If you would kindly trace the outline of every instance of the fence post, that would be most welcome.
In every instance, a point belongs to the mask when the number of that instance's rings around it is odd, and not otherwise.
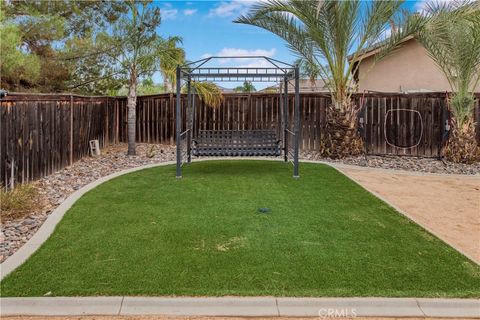
[[[74,96],[70,95],[70,149],[69,160],[69,164],[72,165],[73,163],[73,111],[73,97]]]
[[[106,116],[105,124],[104,143],[104,147],[110,144],[109,137],[109,121],[110,97],[107,97],[107,99],[105,109],[105,118]]]
[[[115,109],[114,107],[115,113],[115,142],[117,145],[120,141],[120,130],[119,125],[120,113],[120,109],[119,104],[120,106],[119,100],[117,97],[115,100]]]
[[[13,190],[15,187],[15,161],[16,160],[12,159],[11,164],[11,169],[10,186],[10,190]]]

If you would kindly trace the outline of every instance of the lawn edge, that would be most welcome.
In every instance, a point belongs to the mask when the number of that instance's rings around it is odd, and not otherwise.
[[[431,228],[424,224],[414,217],[410,215],[405,211],[400,208],[376,192],[365,186],[358,180],[344,171],[342,169],[342,166],[338,166],[329,165],[333,168],[345,176],[354,183],[373,195],[380,200],[385,203],[393,209],[407,218],[441,241],[446,245],[451,247],[476,265],[480,265],[480,261],[476,261],[474,257],[464,251],[456,246],[446,241],[437,235]],[[364,169],[368,172],[369,167]],[[321,162],[324,164],[328,164],[330,163],[325,163]],[[304,161],[306,163],[310,161]],[[317,162],[311,162],[314,163],[319,163]],[[348,167],[343,167],[344,168]]]
[[[140,166],[123,170],[117,172],[100,178],[90,183],[75,191],[69,196],[52,212],[34,235],[17,251],[11,256],[7,258],[4,262],[0,264],[1,269],[0,274],[0,281],[24,263],[32,254],[38,250],[41,246],[53,233],[65,214],[73,205],[77,201],[87,192],[110,180],[123,175],[150,168],[175,164],[175,161],[168,161],[159,163]]]
[[[75,191],[62,202],[48,217],[36,233],[17,251],[0,264],[0,281],[2,281],[5,277],[23,264],[32,254],[36,252],[53,233],[65,214],[73,205],[77,201],[87,192],[110,180],[123,175],[146,169],[170,165],[174,165],[176,161],[168,161],[158,163],[145,165],[127,169],[102,177],[90,183]],[[358,181],[342,170],[342,168],[362,168],[366,170],[379,170],[381,169],[359,167],[340,164],[336,164],[324,161],[308,160],[301,160],[302,163],[309,163],[326,165],[334,169],[368,192],[370,193],[416,224],[421,227],[477,265],[480,265],[473,258],[462,250],[438,237],[431,229],[419,222],[404,211],[377,193],[364,186]],[[247,158],[243,157],[214,157],[194,160],[197,161],[235,160],[250,160],[273,161],[283,162],[283,159],[251,157]]]

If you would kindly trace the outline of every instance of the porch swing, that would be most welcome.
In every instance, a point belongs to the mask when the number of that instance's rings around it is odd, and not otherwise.
[[[177,67],[176,124],[176,137],[177,157],[176,176],[181,179],[182,174],[182,164],[192,162],[192,156],[197,157],[258,157],[262,156],[277,157],[283,154],[285,163],[289,161],[289,155],[293,159],[294,177],[298,177],[299,120],[299,75],[298,70],[295,66],[264,56],[244,56],[216,57],[207,58]],[[265,82],[282,82],[283,90],[280,94],[280,109],[283,115],[279,117],[279,126],[282,130],[263,129],[247,130],[199,130],[195,131],[193,127],[195,114],[194,110],[195,104],[195,94],[192,90],[191,81],[229,81],[237,82],[246,80]],[[208,62],[214,59],[263,59],[270,63],[273,67],[202,67]],[[288,128],[288,83],[290,79],[295,79],[294,118],[294,126],[293,131]],[[182,81],[187,81],[186,129],[182,132],[183,122],[181,103],[181,93]],[[289,138],[293,139],[293,151],[289,150]],[[277,132],[281,133],[277,137]]]
[[[193,144],[192,153],[195,156],[226,156],[230,157],[239,156],[245,157],[254,156],[281,156],[281,141],[277,136],[275,131],[271,130],[200,130],[197,138],[192,140]]]

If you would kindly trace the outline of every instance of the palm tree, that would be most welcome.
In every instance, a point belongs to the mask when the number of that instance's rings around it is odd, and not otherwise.
[[[222,103],[224,98],[221,89],[215,84],[211,82],[205,82],[191,81],[192,88],[194,93],[198,95],[201,100],[207,105],[214,108],[218,108]],[[167,60],[161,64],[161,71],[163,78],[164,83],[165,91],[172,93],[176,85],[176,69],[178,65],[183,65],[187,62],[185,58],[185,53],[182,48],[181,54],[180,52],[174,60]],[[182,88],[182,93],[186,93],[187,89],[184,84]]]
[[[236,92],[242,92],[246,93],[251,92],[255,92],[256,90],[255,86],[253,85],[251,81],[244,81],[243,85],[237,87],[233,89]]]
[[[184,51],[176,46],[182,41],[179,37],[162,38],[157,32],[157,28],[161,23],[160,12],[159,8],[150,6],[148,1],[139,2],[132,0],[125,2],[128,9],[111,27],[108,33],[98,35],[98,40],[111,50],[105,51],[105,55],[114,70],[114,74],[118,74],[128,85],[127,107],[128,111],[127,119],[128,127],[128,155],[136,155],[136,113],[137,87],[139,80],[149,77],[155,72],[161,70],[161,65],[166,64],[170,65],[178,61],[179,53]]]
[[[421,21],[408,19],[408,15],[402,13],[400,9],[403,1],[370,1],[300,0],[268,0],[267,2],[256,4],[248,14],[240,16],[235,22],[256,26],[272,32],[285,40],[289,48],[304,61],[305,65],[317,67],[319,78],[324,80],[332,96],[332,105],[327,115],[327,133],[320,150],[325,156],[340,157],[363,152],[362,141],[356,129],[359,109],[351,100],[353,76],[364,55],[365,50],[381,42],[380,53],[376,55],[380,59],[399,46],[404,38],[414,32],[419,27],[412,23]],[[386,38],[391,21],[403,26]],[[349,56],[355,63],[348,64]]]
[[[193,92],[198,95],[201,100],[208,106],[214,108],[218,108],[223,103],[224,97],[221,89],[215,84],[211,82],[203,82],[193,81],[192,86]]]
[[[165,92],[172,92],[175,86],[176,80],[175,81],[176,75],[176,69],[177,65],[185,63],[185,51],[181,48],[178,47],[178,42],[171,41],[167,45],[167,47],[171,53],[173,53],[172,59],[162,59],[160,65],[160,71],[162,75]]]
[[[312,90],[313,89],[314,89],[316,85],[316,81],[320,76],[320,71],[319,67],[315,64],[310,63],[310,62],[305,59],[300,58],[295,61],[294,65],[298,66],[301,76],[308,79],[310,82]]]
[[[424,26],[417,34],[417,39],[423,44],[430,56],[444,73],[450,85],[453,94],[449,100],[449,105],[453,118],[451,132],[449,139],[443,150],[445,156],[451,161],[469,163],[480,160],[480,149],[475,138],[475,127],[473,111],[475,103],[474,91],[480,82],[480,2],[466,3],[431,3],[427,4],[423,14],[417,18],[425,21]]]

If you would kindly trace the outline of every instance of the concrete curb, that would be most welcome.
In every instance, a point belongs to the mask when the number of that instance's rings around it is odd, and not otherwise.
[[[30,298],[0,298],[0,316],[17,316],[21,315],[44,316],[116,315],[154,315],[177,316],[203,316],[282,317],[345,317],[349,316],[378,317],[461,317],[476,318],[480,317],[480,300],[474,299],[434,299],[400,298],[313,298],[261,297],[126,297],[52,297]]]

